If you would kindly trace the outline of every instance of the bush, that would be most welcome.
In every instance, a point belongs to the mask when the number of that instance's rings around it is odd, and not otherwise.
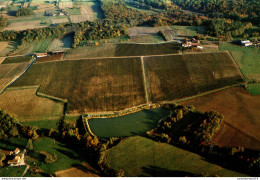
[[[55,153],[51,154],[47,153],[46,155],[45,153],[45,163],[53,163],[57,161],[58,159],[57,155]]]

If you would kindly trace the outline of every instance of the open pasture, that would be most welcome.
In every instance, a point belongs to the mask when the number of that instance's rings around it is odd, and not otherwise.
[[[6,30],[11,30],[20,31],[28,29],[31,29],[45,27],[40,25],[41,21],[42,20],[36,20],[34,21],[29,21],[17,22],[9,24],[8,26],[3,29]]]
[[[116,56],[137,56],[154,55],[173,54],[178,54],[179,52],[180,47],[178,43],[164,43],[162,44],[118,44],[116,48]]]
[[[260,95],[260,84],[259,83],[257,84],[248,84],[247,86],[247,90],[253,95]]]
[[[73,36],[69,35],[66,36],[60,39],[57,38],[53,39],[52,43],[51,44],[48,49],[51,51],[59,51],[71,49],[73,41]]]
[[[115,57],[116,51],[116,45],[112,44],[104,44],[106,45],[101,44],[100,46],[92,46],[82,47],[74,49],[69,49],[71,50],[66,51],[64,58],[65,60],[68,59],[73,59],[88,58],[105,57]]]
[[[62,18],[55,18],[54,20],[54,18],[50,21],[52,21],[52,24],[56,24],[65,23],[69,22],[69,19],[66,17]]]
[[[231,170],[225,169],[223,167],[216,165],[212,163],[206,159],[196,154],[176,147],[165,143],[159,143],[154,141],[147,138],[137,136],[126,139],[122,142],[108,151],[106,155],[106,158],[110,166],[116,169],[121,169],[125,171],[125,175],[129,177],[151,176],[154,177],[174,177],[195,176],[199,175],[208,176],[212,176],[217,175],[221,177],[242,177],[247,175],[236,172]]]
[[[259,48],[253,46],[249,47],[245,47],[228,43],[227,42],[222,44],[221,44],[219,48],[221,50],[228,50],[231,54],[239,66],[244,75],[249,79],[255,79],[260,81],[260,52]]]
[[[0,54],[2,54],[2,53],[7,47],[9,43],[8,41],[1,41],[0,44]],[[1,63],[0,62],[0,64],[1,64]]]
[[[202,112],[214,110],[220,113],[224,116],[224,121],[230,124],[236,128],[251,136],[259,141],[260,139],[260,133],[259,129],[260,125],[260,108],[259,110],[260,102],[260,96],[253,96],[248,93],[247,90],[241,87],[233,88],[217,92],[200,97],[191,100],[185,101],[180,104],[185,105],[194,105],[196,109]],[[237,134],[233,134],[231,130],[229,134],[227,131],[224,140],[231,143],[234,138],[238,144],[237,137],[236,139]],[[250,147],[244,141],[243,143],[242,138],[240,144],[246,147]]]
[[[14,57],[7,57],[2,63],[2,64],[6,64],[19,63],[29,62],[34,58],[31,56],[16,56]]]
[[[22,74],[26,69],[28,65],[28,63],[16,63],[14,64],[1,64],[0,67],[0,93],[9,85],[19,77],[22,75]]]
[[[19,119],[21,121],[26,121],[41,120],[45,119],[46,120],[56,118],[56,119],[62,116],[63,112],[63,107],[64,107],[63,103],[57,102],[54,101],[49,99],[40,97],[36,95],[37,87],[27,87],[29,88],[14,89],[10,88],[3,92],[0,96],[1,101],[0,102],[0,108],[13,115]]]
[[[158,123],[159,120],[169,115],[171,111],[161,108],[157,108],[155,109],[145,110],[123,116],[111,118],[98,118],[90,119],[88,120],[91,130],[96,136],[100,137],[104,137],[108,138],[113,137],[119,137],[139,135],[145,135],[147,131],[148,131],[156,127],[157,127]]]
[[[47,63],[33,64],[26,74],[13,84],[13,87],[37,85],[41,85],[39,91],[45,94],[69,100],[69,113],[81,113],[97,111],[111,111],[124,109],[145,103],[143,79],[142,78],[142,72],[140,58],[132,58],[118,59],[113,59],[85,60],[64,61]]]
[[[152,102],[165,101],[177,100],[186,97],[191,96],[216,89],[240,83],[244,81],[244,80],[238,68],[231,58],[227,52],[223,52],[219,53],[211,53],[189,54],[179,55],[163,56],[145,57],[144,62],[147,75],[148,86],[150,97]]]
[[[79,23],[85,21],[94,21],[94,20],[92,15],[70,15],[69,17],[71,22],[74,23]]]
[[[17,42],[11,41],[1,41],[0,44],[0,56],[6,56],[8,55],[17,48]]]
[[[132,37],[144,35],[157,35],[159,31],[164,30],[171,30],[171,27],[169,26],[163,26],[159,27],[132,27],[127,29],[129,36]]]

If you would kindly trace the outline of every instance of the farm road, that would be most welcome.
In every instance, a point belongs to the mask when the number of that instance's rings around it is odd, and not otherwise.
[[[150,103],[150,99],[148,86],[146,74],[144,62],[143,56],[141,56],[141,61],[142,69],[144,84],[145,91],[146,101],[149,105]]]

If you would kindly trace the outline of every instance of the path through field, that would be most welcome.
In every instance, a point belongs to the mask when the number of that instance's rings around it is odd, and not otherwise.
[[[144,61],[143,56],[141,56],[141,60],[142,70],[144,82],[144,86],[146,99],[146,103],[149,104],[150,104],[150,100],[148,86],[147,80],[146,73],[144,65]]]

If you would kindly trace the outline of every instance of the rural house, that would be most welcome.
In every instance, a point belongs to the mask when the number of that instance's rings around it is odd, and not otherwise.
[[[47,53],[35,53],[34,56],[35,54],[37,58],[42,57],[46,57],[47,55]]]
[[[186,41],[185,41],[182,43],[182,47],[198,47],[200,43],[200,41],[195,39],[196,38],[191,38],[190,40]]]
[[[252,46],[254,44],[248,40],[242,41],[241,39],[241,45],[246,46]]]
[[[19,148],[17,148],[13,151],[9,151],[5,150],[1,151],[6,154],[7,158],[7,165],[12,166],[20,166],[25,165],[24,158],[26,151],[25,149],[21,154],[21,152]]]

